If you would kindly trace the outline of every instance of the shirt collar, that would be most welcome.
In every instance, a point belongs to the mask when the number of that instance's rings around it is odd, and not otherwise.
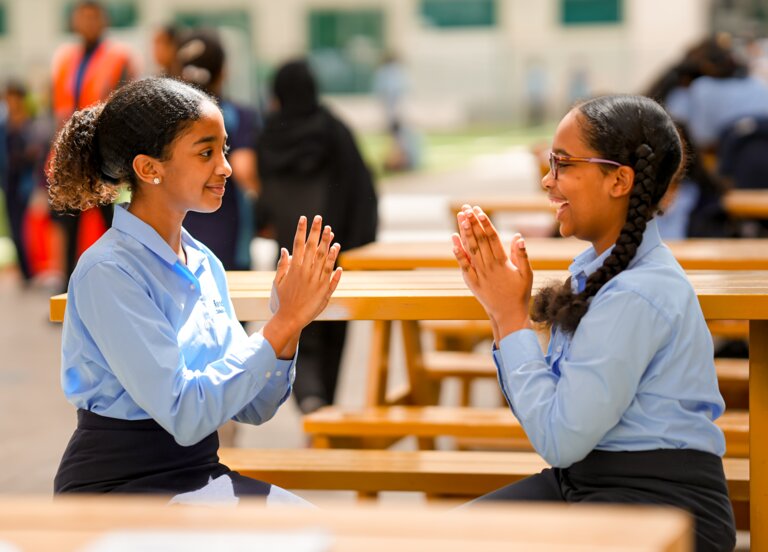
[[[163,238],[149,225],[128,211],[128,203],[115,205],[112,226],[135,239],[170,265],[176,264],[179,260],[177,254]],[[196,251],[192,256],[195,260],[196,265],[201,264],[197,254],[197,249],[191,236],[182,227],[182,242],[189,257],[190,250]],[[194,272],[190,266],[190,270]]]
[[[590,247],[576,257],[568,269],[572,276],[572,280],[584,280],[601,267],[604,261],[612,252],[614,245],[597,257],[594,247]],[[628,269],[635,265],[644,256],[662,243],[656,219],[652,218],[647,224],[643,236],[642,241],[635,255],[628,265]]]

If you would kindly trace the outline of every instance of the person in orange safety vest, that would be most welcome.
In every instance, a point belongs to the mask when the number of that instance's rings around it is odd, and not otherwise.
[[[138,72],[133,53],[127,46],[105,38],[104,34],[108,26],[108,16],[103,5],[94,0],[83,0],[75,4],[70,19],[72,30],[80,36],[80,42],[64,44],[54,54],[52,65],[52,106],[57,128],[61,128],[74,112],[106,99],[113,90],[136,77]],[[79,252],[86,248],[111,225],[112,206],[107,206],[92,214],[87,211],[82,214],[66,213],[56,213],[55,217],[63,232],[65,254],[64,263],[66,282],[74,269]]]

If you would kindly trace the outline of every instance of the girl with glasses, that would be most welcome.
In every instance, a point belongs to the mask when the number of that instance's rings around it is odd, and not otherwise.
[[[689,510],[696,520],[696,550],[732,550],[735,540],[734,522],[721,460],[725,450],[724,436],[713,421],[725,411],[714,368],[712,340],[693,289],[680,266],[660,239],[654,217],[660,201],[682,167],[682,143],[672,120],[658,104],[641,96],[609,96],[589,100],[567,113],[554,135],[551,169],[541,183],[557,207],[560,234],[590,241],[593,245],[573,261],[568,280],[539,291],[528,314],[533,280],[522,236],[516,235],[508,254],[486,214],[478,207],[465,206],[458,216],[459,233],[453,235],[454,251],[467,285],[487,311],[495,335],[493,351],[502,390],[536,450],[552,465],[550,469],[477,499],[669,504]],[[534,321],[551,327],[548,351],[543,354],[533,327]]]

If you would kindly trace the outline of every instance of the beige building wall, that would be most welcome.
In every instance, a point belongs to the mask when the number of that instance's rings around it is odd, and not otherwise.
[[[401,56],[410,78],[411,112],[433,111],[436,123],[458,124],[466,120],[523,120],[528,66],[534,59],[546,69],[547,106],[551,117],[559,116],[569,103],[569,82],[576,70],[585,70],[592,92],[640,92],[661,69],[707,32],[711,0],[625,0],[623,22],[618,25],[563,26],[559,19],[560,0],[498,0],[497,27],[489,29],[431,29],[420,22],[418,0],[137,0],[141,26],[112,33],[131,44],[141,53],[147,73],[152,71],[149,49],[153,28],[172,19],[177,11],[194,10],[204,11],[234,9],[246,11],[252,31],[250,46],[235,41],[230,65],[239,87],[248,86],[246,73],[256,65],[273,66],[285,59],[306,53],[308,36],[308,11],[314,8],[351,9],[373,7],[384,12],[386,46]],[[60,16],[64,0],[14,0],[7,2],[9,32],[0,39],[0,79],[24,75],[36,86],[44,86],[52,51],[61,41],[73,38],[62,30]],[[371,98],[340,98],[341,103],[364,106]]]

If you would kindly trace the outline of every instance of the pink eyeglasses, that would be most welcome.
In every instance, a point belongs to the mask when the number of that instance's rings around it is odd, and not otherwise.
[[[614,165],[618,167],[622,166],[622,164],[614,161],[598,158],[575,157],[573,156],[563,155],[550,152],[549,159],[550,170],[555,180],[558,178],[559,168],[561,164],[566,163],[582,162]]]

